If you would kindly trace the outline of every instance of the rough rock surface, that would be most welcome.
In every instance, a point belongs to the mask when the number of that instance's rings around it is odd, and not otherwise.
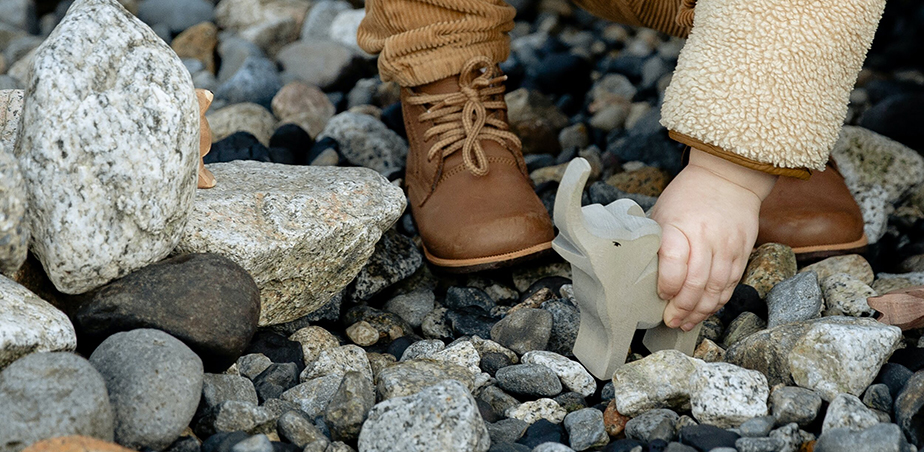
[[[384,369],[377,375],[376,388],[380,400],[406,396],[414,394],[440,381],[453,379],[462,383],[471,390],[474,384],[471,372],[459,365],[447,362],[424,359],[416,359],[398,363]]]
[[[359,435],[358,446],[360,451],[369,452],[399,450],[410,452],[427,452],[435,450],[463,450],[475,452],[486,452],[490,446],[490,438],[474,399],[463,384],[450,380],[441,382],[414,395],[386,400],[374,406]]]
[[[542,351],[532,351],[526,353],[522,358],[522,362],[526,364],[535,364],[544,366],[550,368],[558,377],[566,388],[571,391],[579,393],[586,397],[591,396],[596,391],[596,381],[584,367],[577,362],[568,359],[562,356],[552,352]]]
[[[832,429],[841,428],[847,428],[851,430],[862,430],[879,423],[879,418],[855,396],[843,393],[838,395],[829,403],[822,427],[822,434]]]
[[[696,370],[698,360],[692,359],[677,350],[665,350],[653,354],[643,359],[629,363],[617,369],[613,377],[615,393],[614,399],[619,412],[625,416],[633,417],[647,410],[657,408],[678,408],[689,407],[690,399],[690,378]]]
[[[708,363],[699,366],[690,378],[692,413],[698,421],[725,428],[736,427],[746,420],[760,416],[764,416],[768,413],[767,400],[769,393],[766,377],[759,372],[745,369],[728,363]]]
[[[65,314],[17,283],[0,275],[0,370],[19,358],[28,354],[37,352],[70,351],[75,349],[77,340],[73,325]]]
[[[39,440],[58,436],[81,435],[109,441],[113,441],[113,414],[105,382],[99,372],[83,358],[70,353],[37,353],[18,360],[0,373],[0,432],[0,451],[17,451]]]
[[[204,373],[202,363],[198,356],[177,339],[161,331],[148,329],[140,329],[116,334],[103,342],[90,357],[90,361],[103,377],[106,383],[115,419],[115,439],[119,444],[138,449],[146,447],[158,450],[164,449],[177,439],[193,418],[201,396]]]
[[[349,112],[345,112],[335,116],[328,121],[325,128],[318,137],[318,141],[328,136],[334,139],[341,145],[340,149],[344,156],[350,163],[374,169],[384,175],[390,174],[403,166],[408,149],[406,143],[399,135],[371,116]]]
[[[18,270],[27,257],[29,237],[29,230],[25,222],[27,200],[26,195],[26,188],[17,161],[9,152],[12,148],[0,143],[0,274],[11,275]],[[3,120],[2,97],[5,92],[0,91],[0,120]]]
[[[819,316],[824,305],[821,290],[818,283],[818,278],[814,272],[805,272],[783,281],[772,288],[767,296],[766,302],[768,307],[768,318],[767,327],[772,328],[783,324],[812,319]]]
[[[28,221],[33,235],[32,249],[59,291],[72,294],[83,293],[167,256],[178,242],[191,210],[196,188],[199,151],[199,110],[190,75],[174,52],[157,35],[114,0],[77,0],[57,27],[35,54],[24,107],[22,133],[15,150],[29,193]]]
[[[194,214],[177,248],[177,252],[214,252],[229,257],[250,273],[261,290],[261,325],[284,323],[304,316],[322,307],[355,277],[371,254],[378,239],[398,218],[406,203],[403,192],[369,169],[304,167],[240,161],[207,166],[219,182],[215,188],[200,191],[195,204]]]

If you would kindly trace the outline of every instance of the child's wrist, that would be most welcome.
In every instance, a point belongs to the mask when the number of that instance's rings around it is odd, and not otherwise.
[[[777,180],[778,176],[745,167],[697,149],[690,147],[689,165],[700,167],[732,183],[750,191],[762,201],[770,194]]]

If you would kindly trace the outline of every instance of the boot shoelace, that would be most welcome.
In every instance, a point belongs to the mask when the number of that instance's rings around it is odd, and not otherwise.
[[[489,110],[506,110],[506,103],[502,100],[491,100],[499,95],[503,95],[505,88],[502,83],[507,79],[505,75],[497,75],[493,64],[488,58],[480,57],[467,61],[459,78],[460,91],[446,94],[415,94],[406,100],[413,105],[433,105],[417,119],[421,122],[433,120],[434,125],[425,132],[424,139],[429,140],[434,137],[438,137],[438,141],[432,146],[427,155],[428,161],[438,157],[442,160],[461,149],[465,167],[475,176],[485,176],[488,172],[488,161],[481,143],[482,139],[494,141],[505,147],[509,141],[518,151],[521,146],[520,140],[508,130],[508,123],[488,113]]]

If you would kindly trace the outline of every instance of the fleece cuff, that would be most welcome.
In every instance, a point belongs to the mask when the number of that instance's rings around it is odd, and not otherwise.
[[[676,134],[687,136],[720,150],[757,162],[779,168],[823,169],[845,118],[850,94],[874,35],[886,0],[697,0],[691,33],[681,54],[662,106],[662,124]]]

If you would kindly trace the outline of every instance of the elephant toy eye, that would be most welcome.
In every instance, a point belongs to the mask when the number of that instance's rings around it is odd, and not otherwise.
[[[616,247],[620,247],[622,245],[619,242],[615,241],[613,241],[614,246]]]

